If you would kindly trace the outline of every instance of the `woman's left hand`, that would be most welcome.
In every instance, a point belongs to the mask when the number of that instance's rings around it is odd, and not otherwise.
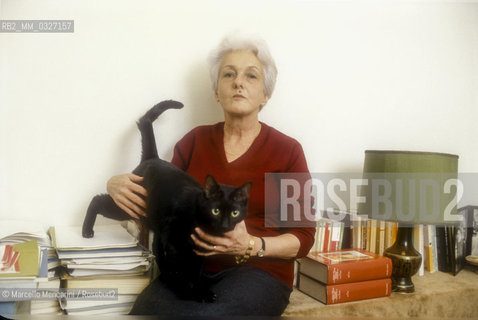
[[[244,220],[243,222],[238,223],[233,230],[226,233],[222,237],[210,235],[199,228],[195,228],[195,235],[194,233],[190,236],[199,250],[195,249],[195,253],[200,256],[208,256],[221,254],[236,255],[244,255],[250,243],[250,236],[247,231]]]

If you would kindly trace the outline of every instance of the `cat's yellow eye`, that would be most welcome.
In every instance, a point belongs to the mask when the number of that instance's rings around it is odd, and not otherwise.
[[[231,212],[231,216],[235,218],[235,217],[239,216],[240,212],[239,210],[235,210]]]
[[[212,208],[212,214],[216,216],[220,214],[220,210],[218,208],[214,208],[213,210]]]

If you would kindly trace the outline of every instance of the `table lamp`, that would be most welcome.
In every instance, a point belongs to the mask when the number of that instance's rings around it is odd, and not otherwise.
[[[413,234],[414,226],[418,224],[430,224],[441,225],[450,223],[456,211],[456,203],[458,156],[449,154],[426,152],[374,150],[366,150],[365,155],[363,174],[364,180],[364,202],[359,205],[358,210],[360,214],[365,214],[374,219],[399,222],[395,243],[384,251],[383,255],[389,257],[392,261],[392,291],[406,293],[414,292],[414,285],[411,278],[418,270],[422,261],[421,255],[413,246]]]

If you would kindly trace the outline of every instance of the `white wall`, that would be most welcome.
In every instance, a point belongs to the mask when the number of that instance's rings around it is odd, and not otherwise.
[[[74,19],[75,31],[69,34],[0,34],[0,218],[14,217],[37,221],[45,226],[53,224],[81,224],[90,197],[105,190],[106,179],[115,174],[130,171],[139,161],[140,147],[135,121],[144,111],[157,102],[172,98],[183,102],[186,107],[180,111],[170,111],[157,120],[156,129],[160,154],[167,159],[171,158],[173,144],[195,125],[219,121],[223,115],[212,97],[205,58],[224,34],[234,30],[257,33],[266,39],[277,62],[279,73],[276,91],[261,115],[261,119],[299,140],[305,149],[311,172],[361,172],[365,149],[394,149],[448,152],[460,155],[460,172],[478,172],[478,6],[477,2],[395,1],[221,1],[158,1],[94,0],[52,1],[1,0],[0,19]]]

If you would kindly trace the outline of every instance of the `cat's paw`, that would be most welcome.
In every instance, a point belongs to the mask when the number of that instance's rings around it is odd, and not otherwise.
[[[94,235],[94,230],[92,229],[88,230],[82,230],[82,236],[85,238],[92,238]]]
[[[210,303],[215,302],[217,298],[216,294],[212,291],[207,289],[205,289],[196,296],[196,301],[203,303]]]

